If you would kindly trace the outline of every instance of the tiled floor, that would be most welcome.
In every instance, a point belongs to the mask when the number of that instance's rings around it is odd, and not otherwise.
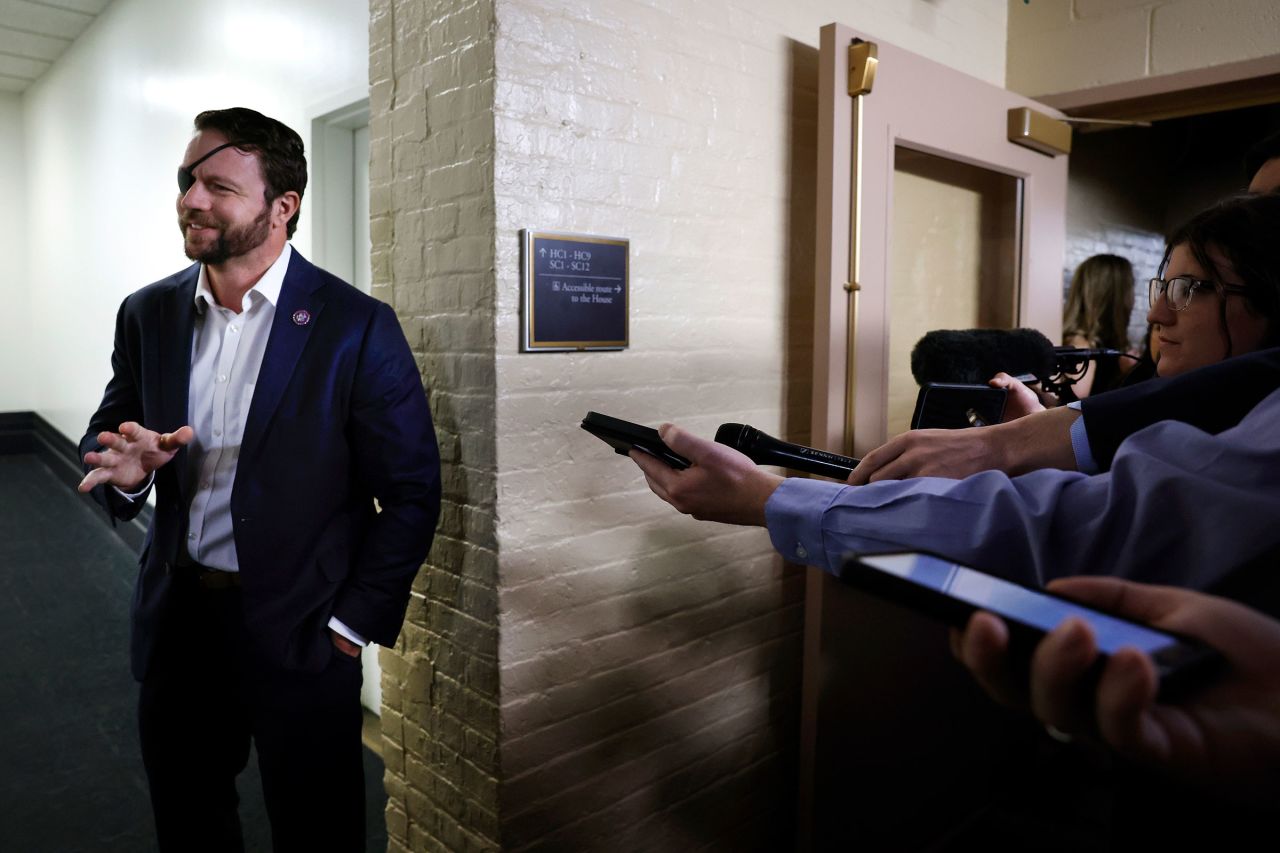
[[[135,717],[136,686],[127,669],[128,611],[137,557],[110,532],[105,516],[88,509],[32,455],[0,456],[0,849],[26,852],[113,851],[132,853],[154,850],[150,811],[137,739]],[[240,779],[242,819],[249,851],[269,851],[269,833],[254,759]],[[366,749],[367,811],[370,826],[368,851],[386,849],[381,761]]]

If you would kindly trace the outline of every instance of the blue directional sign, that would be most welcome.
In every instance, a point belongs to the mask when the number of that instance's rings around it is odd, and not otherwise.
[[[629,346],[629,240],[588,235],[541,232],[523,230],[523,320],[522,351],[620,350]]]

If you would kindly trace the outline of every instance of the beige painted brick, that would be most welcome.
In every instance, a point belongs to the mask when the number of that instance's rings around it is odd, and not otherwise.
[[[402,772],[387,771],[383,775],[383,785],[392,803],[403,802],[405,798],[406,784]]]
[[[388,805],[384,815],[389,839],[402,843],[408,840],[408,818],[402,809],[395,805],[394,801]]]
[[[1155,9],[1152,24],[1152,54],[1151,73],[1157,75],[1208,67],[1229,62],[1275,55],[1280,52],[1280,5],[1270,0],[1183,0],[1162,5]]]
[[[525,737],[511,739],[504,748],[504,770],[514,779],[556,761],[557,757],[580,749],[613,748],[607,739],[616,737],[633,749],[639,741],[636,731],[664,713],[675,712],[703,701],[714,701],[722,693],[735,690],[743,681],[772,671],[778,663],[788,664],[793,673],[799,660],[800,640],[798,633],[791,632],[770,643],[757,641],[757,645],[681,673],[664,682],[596,706],[573,705],[573,714],[557,722],[532,731]],[[610,681],[625,683],[627,672],[623,671]],[[637,667],[642,677],[645,667]]]
[[[1140,78],[1147,74],[1150,9],[1132,8],[1119,11],[1106,17],[1074,22],[1064,28],[1010,41],[1007,66],[1008,88],[1032,96],[1079,89]]]
[[[1069,26],[1073,21],[1072,8],[1081,0],[1037,0],[1027,3],[1022,0],[1008,0],[1007,22],[1008,38],[1010,43],[1015,39],[1027,39],[1040,33],[1056,31]]]
[[[1109,17],[1117,12],[1134,8],[1158,8],[1163,5],[1168,5],[1170,0],[1072,0],[1075,20],[1085,20]]]
[[[675,615],[664,628],[620,633],[549,650],[517,664],[504,665],[502,675],[512,700],[505,702],[502,715],[509,738],[522,737],[552,723],[568,718],[599,701],[595,697],[616,695],[649,688],[769,640],[799,632],[801,584],[793,583],[780,596],[767,586],[726,597],[724,607],[706,606]]]
[[[427,723],[429,716],[429,711],[424,709],[414,711],[413,719],[405,722],[403,730],[402,742],[406,753],[406,763],[410,757],[425,761],[429,758],[434,740],[431,732],[423,726],[418,724],[417,719]]]
[[[618,738],[587,748],[590,753],[570,762],[568,756],[508,784],[507,789],[514,800],[539,803],[523,813],[513,813],[508,825],[511,839],[518,843],[529,827],[540,829],[545,825],[545,812],[564,808],[567,801],[587,815],[618,801],[640,788],[669,776],[673,770],[714,754],[718,749],[759,731],[758,704],[753,695],[767,688],[767,677],[743,683],[712,698],[658,717]],[[607,750],[610,773],[600,775],[596,749]],[[554,788],[547,788],[547,777],[554,775],[558,782]]]

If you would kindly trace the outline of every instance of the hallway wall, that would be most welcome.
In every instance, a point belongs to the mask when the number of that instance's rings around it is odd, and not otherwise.
[[[29,409],[32,392],[28,363],[30,289],[26,274],[27,240],[26,194],[24,177],[23,122],[20,95],[0,91],[0,307],[0,365],[4,365],[0,388],[0,412]]]
[[[707,435],[720,421],[740,419],[796,439],[808,433],[814,245],[818,28],[837,19],[999,85],[1004,79],[1005,0],[931,2],[719,0],[600,0],[587,5],[566,0],[377,1],[373,5],[371,105],[374,292],[394,303],[425,370],[445,462],[445,506],[435,548],[418,582],[401,643],[384,653],[390,849],[782,849],[794,833],[803,572],[782,567],[763,534],[683,519],[649,495],[635,467],[577,428],[589,408],[653,424],[672,419]],[[631,237],[631,348],[617,353],[519,354],[519,230],[524,227]]]
[[[698,3],[607,0],[590,4],[501,0],[497,4],[496,168],[498,545],[500,574],[503,841],[512,848],[614,849],[787,846],[795,830],[804,569],[783,566],[764,533],[683,518],[651,495],[637,468],[576,427],[589,409],[652,425],[671,420],[709,438],[722,422],[741,422],[804,444],[809,438],[817,157],[818,28],[834,19],[998,85],[1003,83],[1004,3],[705,0]],[[519,230],[526,227],[631,238],[631,347],[619,353],[519,354]]]
[[[29,260],[24,286],[29,292],[29,345],[23,355],[8,337],[0,341],[0,360],[25,365],[27,393],[2,408],[36,409],[70,438],[79,438],[108,378],[115,314],[124,295],[186,266],[174,214],[174,174],[191,131],[192,117],[203,108],[248,105],[284,121],[308,139],[311,117],[340,105],[334,99],[364,97],[368,76],[368,4],[349,0],[283,0],[267,5],[251,0],[229,0],[216,4],[173,3],[168,0],[117,0],[23,97],[23,134],[27,169]],[[310,199],[305,199],[295,246],[305,254],[310,251]]]

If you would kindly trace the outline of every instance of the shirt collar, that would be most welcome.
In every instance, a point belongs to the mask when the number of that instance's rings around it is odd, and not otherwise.
[[[274,307],[278,303],[292,251],[290,243],[285,243],[282,252],[254,286],[246,293],[241,307],[244,311],[251,307],[251,297],[256,293]],[[203,313],[208,304],[217,304],[208,281],[207,266],[201,263],[194,299],[195,307],[198,313]]]

